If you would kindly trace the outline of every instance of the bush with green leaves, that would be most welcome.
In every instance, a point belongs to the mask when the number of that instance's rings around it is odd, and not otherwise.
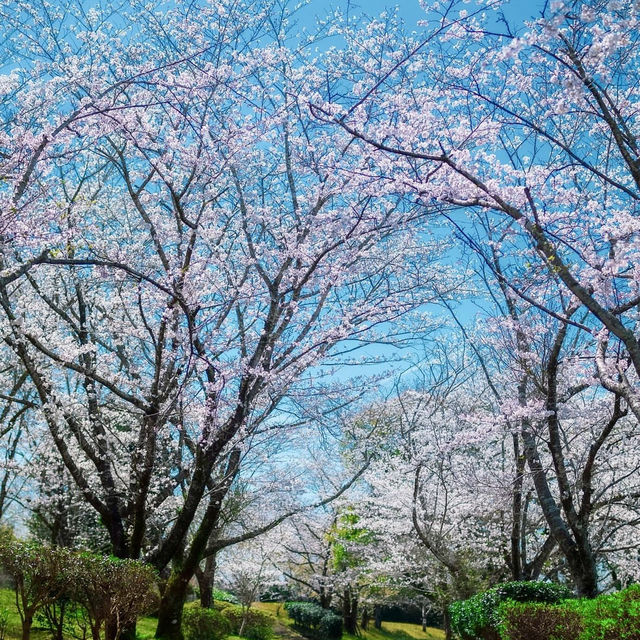
[[[580,615],[583,621],[584,629],[579,640],[640,640],[640,585],[634,585],[624,590],[611,594],[601,595],[594,599],[582,599],[571,603],[573,610]]]
[[[138,561],[126,560],[86,553],[75,553],[73,573],[74,577],[73,586],[70,593],[72,599],[82,605],[86,613],[93,640],[100,640],[101,631],[104,627],[106,637],[117,638],[123,629],[132,624],[142,615],[149,612],[157,605],[158,595],[155,590],[156,576],[152,568]]]
[[[252,640],[270,640],[273,636],[273,626],[274,620],[272,616],[264,612],[253,609],[245,610],[240,606],[234,605],[229,605],[221,609],[222,615],[228,620],[233,634],[239,635],[242,629],[242,637]]]
[[[611,594],[601,595],[593,599],[568,600],[556,606],[526,603],[506,602],[501,605],[499,614],[502,619],[500,626],[501,640],[640,640],[640,585],[635,585],[623,591]]]
[[[184,608],[182,623],[182,630],[186,640],[222,640],[231,633],[231,624],[221,611],[211,608],[202,608],[199,603],[191,603]]]
[[[501,604],[499,608],[500,621],[499,630],[501,640],[577,640],[583,630],[583,623],[579,614],[564,604],[554,605],[543,603],[528,603],[508,601]]]
[[[237,597],[231,593],[222,589],[214,588],[212,592],[214,602],[220,601],[221,602],[227,602],[233,604],[239,604],[239,601]]]
[[[509,601],[520,602],[535,602],[549,604],[554,604],[573,597],[573,592],[566,586],[559,584],[537,581],[516,581],[495,586],[464,601],[453,603],[449,610],[452,629],[463,640],[499,640],[500,606],[503,602]]]
[[[0,565],[11,576],[16,594],[16,603],[22,626],[22,640],[29,640],[31,630],[36,614],[46,606],[53,603],[64,595],[72,581],[72,552],[65,549],[47,547],[38,543],[20,541],[4,529],[0,534]]]
[[[155,573],[151,568],[138,561],[122,560],[19,540],[6,530],[0,530],[0,565],[11,577],[16,595],[16,602],[22,625],[22,640],[29,640],[31,630],[36,614],[50,620],[47,625],[58,639],[63,635],[67,626],[66,616],[71,610],[78,617],[86,621],[94,640],[100,640],[103,627],[109,637],[117,639],[122,629],[131,624],[141,615],[149,611],[157,601]]]
[[[342,618],[331,611],[323,608],[314,603],[306,602],[286,602],[285,609],[290,617],[298,627],[311,634],[323,639],[332,640],[340,639],[342,635]]]
[[[341,617],[332,612],[326,612],[320,620],[318,627],[318,633],[321,638],[326,639],[335,639],[339,640],[342,636],[342,630],[343,622]]]

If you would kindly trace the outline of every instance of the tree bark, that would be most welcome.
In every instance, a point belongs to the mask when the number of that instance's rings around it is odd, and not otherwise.
[[[448,606],[445,605],[443,614],[444,626],[445,636],[445,640],[454,640],[453,632],[451,626],[451,622],[449,613]]]
[[[22,640],[30,640],[30,636],[33,619],[33,615],[25,613],[24,617],[22,621]]]
[[[183,640],[182,627],[181,629],[183,610],[187,593],[189,579],[182,570],[174,570],[171,575],[162,594],[159,608],[158,621],[155,637],[164,640]]]
[[[345,631],[353,635],[357,635],[358,621],[358,599],[357,594],[353,593],[351,587],[347,585],[343,592],[343,622]]]
[[[379,630],[382,628],[382,606],[378,604],[374,606],[374,627]]]
[[[205,559],[205,564],[203,569],[198,568],[196,575],[200,592],[200,604],[202,608],[213,608],[213,588],[216,566],[216,555],[212,554]]]
[[[229,455],[222,481],[210,494],[206,511],[186,553],[183,557],[176,561],[162,596],[158,613],[158,624],[156,630],[156,637],[168,640],[182,640],[181,624],[183,608],[186,598],[189,580],[193,577],[205,553],[211,534],[218,522],[223,500],[239,470],[240,458],[240,453],[239,449],[234,449]]]

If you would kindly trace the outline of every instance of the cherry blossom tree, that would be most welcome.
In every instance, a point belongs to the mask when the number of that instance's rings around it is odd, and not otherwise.
[[[523,451],[545,516],[581,593],[592,596],[597,590],[597,571],[591,542],[585,528],[590,517],[592,463],[585,462],[586,482],[571,478],[561,451],[564,428],[560,415],[568,401],[561,394],[574,392],[569,376],[566,385],[558,381],[562,367],[570,368],[566,345],[575,331],[582,332],[600,384],[614,395],[584,446],[597,458],[610,433],[620,429],[627,409],[640,418],[637,383],[640,363],[635,326],[637,321],[636,232],[634,223],[639,187],[637,134],[638,12],[633,2],[566,2],[547,6],[544,13],[519,32],[508,24],[498,4],[485,8],[436,5],[426,16],[423,33],[390,46],[388,33],[374,32],[368,42],[379,53],[380,61],[353,80],[351,101],[314,105],[317,118],[336,124],[381,152],[376,166],[382,181],[401,184],[427,206],[438,206],[454,232],[476,247],[507,297],[544,312],[558,323],[542,360],[544,389],[526,391],[536,381],[524,371],[519,396],[506,412],[520,423]],[[516,351],[541,356],[535,331],[523,330],[515,302],[509,312]],[[554,498],[536,441],[538,423],[548,428],[549,448],[560,493]],[[538,405],[536,418],[522,416],[523,408]],[[575,488],[583,497],[582,507],[575,505]],[[589,400],[598,407],[603,394]],[[490,256],[499,256],[502,268]]]
[[[338,344],[350,339],[363,344],[375,337],[376,328],[420,308],[441,279],[428,268],[438,251],[415,228],[424,212],[393,190],[384,191],[367,175],[368,151],[340,129],[330,133],[309,115],[307,102],[330,94],[339,83],[339,69],[330,77],[316,65],[303,40],[293,47],[286,40],[287,9],[278,3],[201,3],[197,10],[174,3],[150,13],[133,1],[112,14],[108,6],[85,11],[82,5],[16,7],[10,17],[16,51],[28,40],[27,53],[5,81],[6,198],[12,233],[5,238],[0,298],[5,339],[33,389],[37,413],[46,423],[58,454],[85,501],[98,513],[117,557],[144,558],[160,570],[172,566],[160,607],[158,636],[179,638],[181,613],[187,585],[201,561],[213,552],[210,542],[225,499],[239,475],[248,441],[263,429],[286,436],[293,428],[282,408],[314,391]],[[406,271],[408,254],[423,267]]]

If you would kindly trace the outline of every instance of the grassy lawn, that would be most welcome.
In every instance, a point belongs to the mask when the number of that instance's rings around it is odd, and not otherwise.
[[[381,630],[376,630],[371,622],[370,628],[359,637],[348,634],[343,634],[343,640],[443,640],[445,637],[444,631],[434,628],[428,627],[426,632],[423,632],[420,625],[407,623],[383,622]],[[253,606],[257,609],[270,613],[275,617],[283,624],[292,626],[292,622],[288,617],[282,603],[257,603]]]
[[[15,603],[15,595],[13,591],[8,589],[0,589],[0,609],[8,612],[8,625],[6,635],[6,640],[20,640],[22,633],[21,621]],[[31,636],[32,640],[49,640],[50,636],[49,632],[38,628],[36,621],[32,628]]]
[[[371,624],[370,629],[357,638],[344,633],[343,640],[443,640],[444,632],[438,629],[429,628],[423,633],[419,625],[404,623],[383,622],[383,630],[375,630]],[[0,589],[0,609],[6,610],[9,615],[8,627],[5,640],[21,640],[21,623],[19,615],[16,609],[13,590],[5,589]],[[269,613],[283,625],[292,627],[292,622],[288,617],[283,605],[279,603],[255,603],[255,609]],[[137,627],[137,635],[140,640],[153,640],[157,622],[157,618],[145,617],[138,620]],[[50,632],[39,628],[36,620],[33,626],[31,636],[32,640],[50,640]],[[229,636],[228,640],[243,640],[235,636]]]
[[[263,611],[270,614],[275,618],[286,624],[292,622],[288,617],[287,613],[284,608],[284,603],[261,602],[257,602],[252,605],[252,607],[260,611]]]

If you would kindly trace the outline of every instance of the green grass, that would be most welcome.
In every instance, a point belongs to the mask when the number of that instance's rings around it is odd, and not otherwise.
[[[420,625],[408,623],[388,622],[384,621],[380,630],[374,628],[373,623],[371,623],[366,631],[362,632],[359,637],[344,633],[343,640],[442,640],[446,637],[444,631],[436,628],[428,627],[424,633]]]
[[[291,622],[284,608],[284,603],[268,602],[257,602],[252,605],[252,608],[271,614],[275,618],[284,623]]]
[[[22,636],[22,631],[21,620],[15,604],[15,595],[13,591],[9,589],[0,589],[0,609],[8,611],[8,624],[6,636],[6,640],[20,640]],[[32,627],[31,634],[32,640],[49,640],[51,634],[47,631],[39,628],[36,621]]]
[[[359,637],[343,634],[343,640],[443,640],[445,636],[443,631],[433,628],[427,628],[427,632],[422,632],[420,625],[405,623],[383,622],[382,629],[377,631],[371,624],[369,629]],[[0,609],[6,610],[9,615],[7,634],[5,640],[21,640],[21,621],[15,605],[14,592],[8,589],[0,589]],[[270,614],[282,624],[286,626],[292,626],[292,621],[289,619],[282,603],[255,603],[253,608]],[[153,640],[157,622],[157,618],[143,617],[137,621],[137,635],[140,640]],[[50,633],[38,627],[37,622],[33,625],[31,636],[32,640],[50,640]],[[229,636],[227,640],[244,640],[236,636]]]
[[[373,627],[373,622],[371,622],[368,630],[364,632],[359,636],[353,636],[347,633],[343,634],[343,640],[443,640],[445,637],[445,632],[437,628],[427,627],[427,632],[423,632],[420,625],[407,623],[385,622],[382,623],[382,629],[378,630]],[[288,617],[286,612],[282,603],[266,603],[260,602],[253,605],[255,608],[269,613],[284,625],[293,626],[293,621]]]
[[[136,636],[142,640],[149,640],[154,638],[157,624],[157,618],[144,617],[139,619],[138,620],[136,626]]]

